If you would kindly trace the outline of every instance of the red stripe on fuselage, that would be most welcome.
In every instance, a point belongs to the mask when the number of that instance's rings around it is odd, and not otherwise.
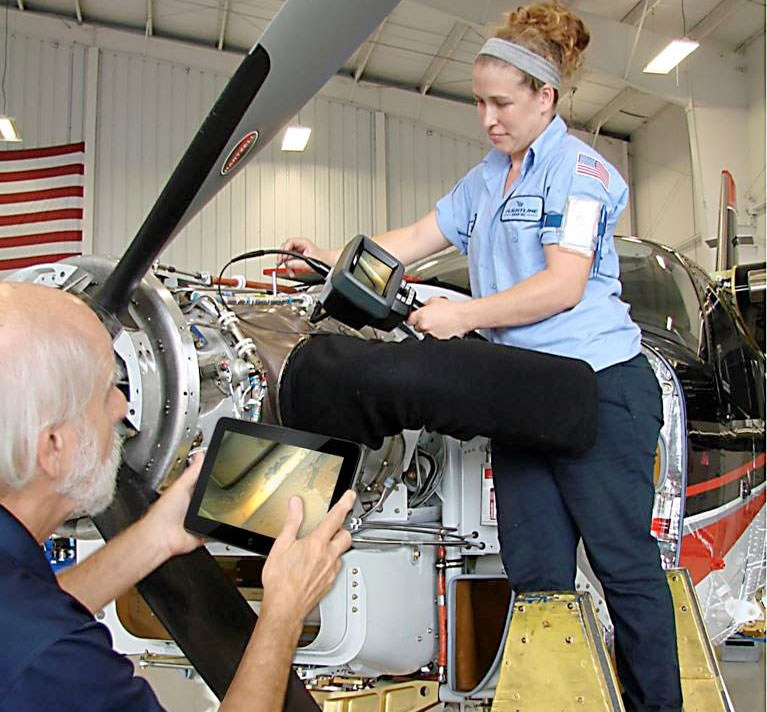
[[[751,461],[729,472],[717,477],[687,487],[686,492],[686,497],[689,497],[722,487],[730,482],[743,476],[765,464],[766,457],[765,453],[761,453]]]
[[[712,571],[722,569],[724,565],[724,557],[749,526],[764,505],[766,492],[762,492],[750,500],[744,500],[742,505],[729,514],[707,526],[702,527],[684,535],[682,542],[680,566],[689,569],[693,581],[696,585]]]

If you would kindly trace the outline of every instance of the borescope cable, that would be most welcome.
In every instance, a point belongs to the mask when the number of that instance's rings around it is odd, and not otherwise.
[[[330,272],[331,267],[322,261],[302,254],[296,251],[291,251],[276,249],[261,249],[242,253],[232,258],[225,264],[219,273],[217,287],[220,300],[224,303],[221,287],[221,280],[226,269],[237,262],[269,255],[287,255],[305,262],[316,272],[325,279]]]

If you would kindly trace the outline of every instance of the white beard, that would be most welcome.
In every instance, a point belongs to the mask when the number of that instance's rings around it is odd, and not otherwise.
[[[111,453],[105,461],[101,461],[98,441],[94,431],[83,417],[78,427],[79,447],[73,458],[72,470],[58,487],[57,492],[75,501],[76,509],[69,517],[73,519],[82,516],[94,516],[104,511],[110,504],[114,495],[117,473],[121,458],[122,440],[115,432]]]

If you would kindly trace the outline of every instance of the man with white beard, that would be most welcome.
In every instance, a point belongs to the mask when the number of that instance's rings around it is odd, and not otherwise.
[[[47,287],[0,282],[0,638],[0,712],[20,712],[68,710],[146,712],[162,709],[147,682],[134,676],[131,663],[112,649],[109,633],[92,615],[171,557],[191,551],[203,542],[183,529],[183,521],[202,461],[199,457],[139,520],[81,563],[54,577],[39,545],[73,514],[95,515],[107,508],[113,496],[121,449],[114,428],[125,416],[126,401],[115,385],[115,365],[110,336],[93,312],[75,297]],[[355,497],[348,492],[310,536],[295,538],[303,516],[300,499],[291,498],[284,527],[263,569],[264,595],[259,619],[220,711],[278,712],[282,707],[290,664],[305,617],[330,587],[340,567],[339,557],[351,544],[350,534],[341,527]]]

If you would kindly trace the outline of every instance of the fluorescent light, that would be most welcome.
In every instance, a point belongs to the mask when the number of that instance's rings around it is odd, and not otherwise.
[[[291,126],[286,131],[282,143],[281,150],[286,151],[303,151],[307,145],[311,132],[311,128],[300,126]]]
[[[22,141],[20,133],[13,118],[0,115],[0,141],[13,142],[18,142]]]
[[[693,40],[684,38],[686,39],[674,39],[652,60],[644,67],[643,72],[657,74],[667,74],[692,52],[699,47],[699,43]]]

